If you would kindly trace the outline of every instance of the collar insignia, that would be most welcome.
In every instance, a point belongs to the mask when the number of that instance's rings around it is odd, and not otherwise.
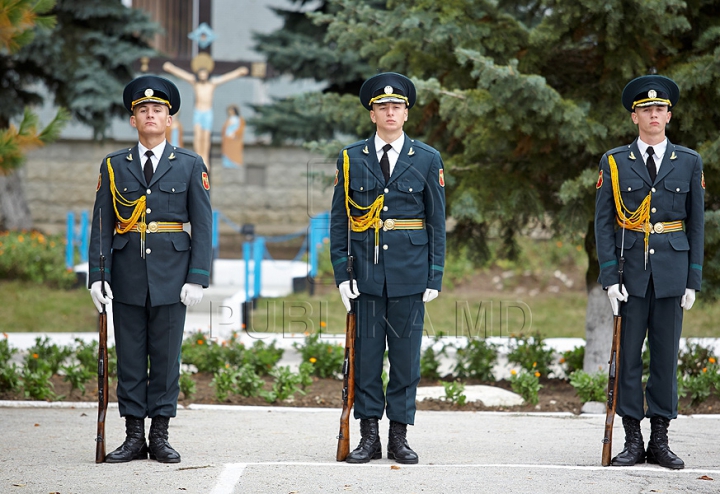
[[[173,151],[172,153],[171,151],[171,153],[168,158],[170,160],[172,160],[176,158]]]
[[[677,156],[674,151],[671,153],[670,160],[674,160],[677,159]]]
[[[133,157],[132,154],[129,154],[126,158],[127,161],[133,161]]]
[[[408,156],[413,156],[415,153],[414,148],[413,150],[412,146],[408,152]]]
[[[632,160],[636,160],[636,157],[635,157],[633,152],[631,150],[629,157]]]
[[[367,145],[363,148],[362,152],[367,155],[369,154],[369,150]]]

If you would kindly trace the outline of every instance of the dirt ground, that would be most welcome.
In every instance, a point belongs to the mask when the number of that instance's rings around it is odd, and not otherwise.
[[[541,379],[542,388],[539,393],[539,402],[536,406],[526,405],[510,407],[486,407],[480,402],[471,402],[461,407],[436,399],[420,401],[417,405],[419,410],[442,410],[540,412],[567,412],[579,414],[582,404],[569,382],[561,379]],[[313,383],[305,391],[304,395],[300,393],[285,401],[271,404],[275,406],[341,408],[341,381],[336,379],[325,379],[313,377]],[[180,404],[187,405],[194,403],[213,404],[220,404],[215,396],[214,389],[210,384],[213,376],[204,372],[193,375],[196,385],[196,393],[189,399],[180,394]],[[57,375],[52,378],[55,393],[66,401],[97,401],[97,388],[94,380],[86,384],[86,391],[84,395],[78,390],[70,391],[70,385]],[[720,413],[720,399],[713,395],[700,405],[691,407],[689,397],[681,398],[679,408],[680,414],[713,414]],[[261,397],[230,396],[223,404],[258,406],[270,405]],[[504,380],[492,383],[468,380],[466,384],[483,384],[511,390],[510,382]],[[18,400],[25,399],[21,393],[0,393],[0,400]],[[420,386],[438,386],[438,381],[422,380]],[[115,383],[110,385],[110,401],[116,401]],[[270,389],[270,378],[266,378],[266,389]]]

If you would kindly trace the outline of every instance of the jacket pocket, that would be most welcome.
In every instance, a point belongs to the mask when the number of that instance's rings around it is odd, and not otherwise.
[[[689,243],[686,234],[683,232],[674,232],[670,234],[669,242],[672,247],[675,251],[689,251],[690,249]]]
[[[672,210],[678,212],[684,212],[688,194],[690,190],[690,183],[686,181],[670,180],[665,180],[664,184],[666,191],[672,196]]]
[[[115,234],[112,243],[112,250],[122,250],[126,246],[129,241],[129,236],[126,234]]]
[[[186,197],[187,189],[187,184],[184,182],[159,182],[158,186],[162,194],[161,201],[163,204],[167,198],[167,212],[181,213],[185,211],[187,201]]]
[[[190,249],[190,239],[188,235],[184,232],[179,235],[173,235],[172,243],[176,251],[181,252],[186,251]]]

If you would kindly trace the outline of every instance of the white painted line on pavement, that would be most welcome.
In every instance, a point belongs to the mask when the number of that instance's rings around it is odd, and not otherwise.
[[[211,493],[212,494],[231,494],[234,490],[247,464],[245,463],[234,463],[232,464],[226,464],[224,469],[219,478],[217,483]]]

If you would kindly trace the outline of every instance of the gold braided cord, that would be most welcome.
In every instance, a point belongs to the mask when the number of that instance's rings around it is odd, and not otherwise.
[[[650,215],[651,193],[645,197],[639,207],[634,211],[630,211],[625,205],[621,197],[617,165],[614,159],[614,156],[610,155],[608,160],[610,168],[613,191],[613,195],[616,209],[616,220],[618,225],[623,228],[630,229],[641,229],[645,232],[644,243],[647,252],[650,230]]]
[[[379,245],[380,216],[384,203],[384,194],[379,195],[370,206],[361,206],[351,199],[349,193],[349,176],[350,164],[347,150],[343,150],[343,173],[344,181],[345,203],[346,210],[352,231],[361,232],[365,231],[372,227],[375,227],[375,240],[376,246]],[[363,216],[355,216],[351,215],[350,208],[351,205],[360,210],[368,211]]]
[[[119,221],[117,231],[120,235],[128,232],[141,218],[141,223],[145,224],[146,202],[146,196],[144,195],[133,201],[126,200],[118,191],[115,182],[114,172],[109,156],[106,161],[108,170],[111,193],[113,197],[113,205],[116,216]],[[134,207],[133,211],[130,218],[123,218],[120,214],[117,207],[118,204],[128,207]]]
[[[385,98],[390,98],[390,97],[394,98],[401,99],[407,103],[409,101],[407,97],[402,95],[394,94],[395,93],[391,94],[381,94],[371,99],[368,103],[368,104],[372,104],[376,101]]]
[[[667,104],[670,108],[672,105],[669,99],[655,98],[645,98],[647,99],[643,99],[636,101],[633,102],[632,106],[633,110],[636,106],[646,103],[651,102],[658,102]]]

